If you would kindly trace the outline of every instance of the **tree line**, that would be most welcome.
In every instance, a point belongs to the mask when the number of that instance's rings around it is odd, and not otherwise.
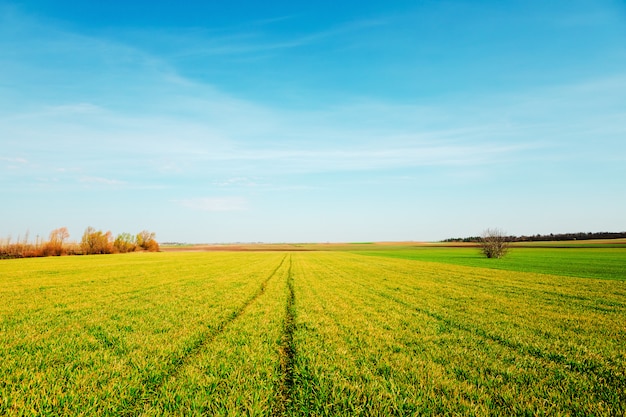
[[[154,252],[159,251],[159,245],[154,232],[143,230],[135,235],[128,233],[121,233],[114,237],[110,231],[104,232],[91,227],[86,228],[79,243],[69,241],[70,234],[65,226],[51,231],[48,240],[40,241],[38,236],[34,243],[30,241],[28,232],[23,238],[18,237],[14,242],[10,237],[0,241],[0,259],[55,256],[70,255],[80,255],[103,254],[125,253],[137,251],[149,251]]]
[[[611,239],[626,238],[626,232],[590,232],[586,233],[583,232],[579,233],[548,234],[544,235],[539,234],[527,236],[513,236],[515,235],[506,236],[506,240],[510,242],[550,241],[586,240],[597,239]],[[477,243],[481,242],[483,238],[482,236],[472,236],[474,237],[454,238],[444,239],[442,242],[454,242]]]

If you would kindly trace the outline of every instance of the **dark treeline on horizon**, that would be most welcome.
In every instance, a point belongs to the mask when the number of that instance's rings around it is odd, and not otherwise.
[[[521,236],[507,236],[507,240],[511,242],[551,241],[563,241],[580,240],[603,239],[611,239],[626,238],[626,232],[588,232],[586,233],[583,232],[579,233],[574,233],[552,234],[543,235],[539,234],[528,236],[525,235]],[[451,238],[443,240],[443,242],[464,242],[469,243],[476,242],[480,242],[482,238],[479,236],[472,236],[474,237],[456,238]]]

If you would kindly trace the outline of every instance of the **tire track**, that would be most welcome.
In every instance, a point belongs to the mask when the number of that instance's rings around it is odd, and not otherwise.
[[[141,415],[143,407],[149,403],[151,399],[157,395],[161,387],[170,379],[176,376],[186,364],[192,361],[200,352],[203,348],[209,344],[229,326],[234,320],[243,315],[247,308],[257,300],[265,291],[267,284],[277,273],[281,268],[287,258],[286,254],[279,264],[268,276],[261,284],[258,290],[237,309],[230,314],[221,322],[215,327],[198,335],[188,341],[177,356],[169,359],[166,369],[158,375],[147,375],[141,382],[137,393],[129,402],[132,404],[119,414],[125,416],[132,416]]]
[[[520,355],[526,355],[536,359],[557,365],[565,371],[581,375],[593,375],[597,382],[590,388],[597,398],[609,404],[615,404],[624,393],[623,387],[626,387],[626,372],[621,369],[612,367],[615,363],[611,360],[605,364],[593,358],[583,358],[579,360],[567,356],[567,355],[527,343],[512,340],[505,335],[491,332],[477,325],[462,322],[446,315],[442,312],[428,309],[414,304],[397,297],[393,294],[381,289],[372,288],[372,286],[357,280],[350,281],[372,296],[388,300],[410,310],[412,310],[431,318],[447,326],[499,345]],[[342,269],[329,267],[336,274],[342,275]],[[622,407],[615,410],[623,411]]]
[[[528,355],[537,359],[547,361],[562,366],[567,370],[581,374],[594,374],[602,384],[593,388],[599,397],[612,401],[615,394],[614,387],[621,387],[626,386],[626,374],[612,371],[596,361],[592,359],[577,361],[559,353],[547,351],[538,347],[514,341],[498,334],[491,333],[480,327],[468,325],[457,321],[437,312],[416,306],[403,300],[399,299],[388,293],[370,288],[363,284],[354,282],[370,293],[389,300],[405,307],[416,311],[455,329],[472,334],[481,338],[492,342],[523,355]]]
[[[292,260],[290,255],[287,279],[287,288],[288,294],[285,309],[285,317],[283,327],[283,335],[281,344],[279,348],[279,356],[282,379],[280,383],[278,396],[277,405],[273,413],[274,416],[284,416],[289,408],[292,400],[292,394],[295,381],[295,370],[294,372],[296,353],[296,349],[294,339],[294,333],[296,325],[295,291],[292,270]]]
[[[582,374],[594,374],[601,383],[611,386],[626,386],[626,372],[614,371],[593,359],[586,359],[579,361],[569,358],[563,354],[546,350],[539,347],[509,339],[505,336],[487,331],[479,326],[466,324],[445,316],[444,314],[414,305],[397,297],[383,290],[378,290],[358,281],[351,281],[371,294],[384,298],[432,318],[452,328],[469,333],[502,346],[523,355],[528,355],[540,360],[544,360],[562,366],[568,370]],[[333,268],[337,272],[341,272],[341,268]]]

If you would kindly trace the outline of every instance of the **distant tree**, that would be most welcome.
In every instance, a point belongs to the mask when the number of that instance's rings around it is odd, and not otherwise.
[[[113,252],[112,235],[110,231],[104,233],[100,230],[96,230],[89,226],[85,231],[82,238],[80,246],[83,254],[107,254]]]
[[[482,253],[488,258],[500,258],[506,255],[509,249],[510,243],[509,239],[503,231],[497,228],[493,229],[487,229],[483,232],[480,243]]]
[[[136,238],[136,242],[137,246],[143,250],[150,251],[155,251],[153,252],[159,251],[159,245],[155,238],[155,233],[147,231],[148,230],[144,230],[137,234]]]
[[[66,227],[61,227],[52,231],[49,236],[49,241],[44,244],[42,250],[42,254],[45,256],[59,256],[64,254],[64,249],[63,245],[65,240],[69,238],[69,233]]]
[[[50,234],[50,241],[52,241],[59,242],[61,245],[67,239],[68,239],[70,235],[68,231],[67,227],[62,227],[52,231]]]
[[[135,251],[137,247],[137,242],[136,237],[128,233],[120,233],[116,238],[113,244],[114,248],[120,253],[124,253],[131,252]]]

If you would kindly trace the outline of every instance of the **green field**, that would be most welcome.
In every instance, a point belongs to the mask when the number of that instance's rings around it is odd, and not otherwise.
[[[359,254],[432,262],[444,263],[474,267],[538,273],[577,277],[607,279],[626,280],[626,247],[617,248],[613,247],[603,248],[595,247],[513,247],[508,255],[501,259],[488,259],[480,255],[478,249],[474,247],[456,247],[424,247],[379,249],[371,251],[362,250],[354,251]]]
[[[625,415],[626,407],[626,248],[518,248],[502,260],[481,259],[475,248],[381,248],[375,245],[360,245],[358,252],[339,251],[180,252],[4,260],[0,265],[0,415],[146,415],[293,415],[362,416],[379,415]]]

